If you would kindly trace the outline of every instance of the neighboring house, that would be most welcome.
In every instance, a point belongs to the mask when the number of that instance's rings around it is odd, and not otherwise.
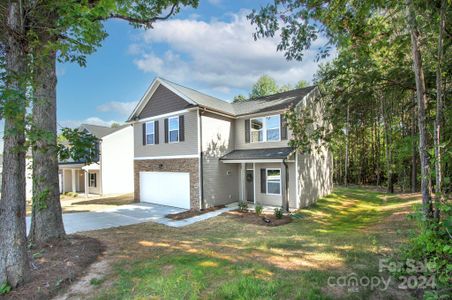
[[[87,165],[83,162],[66,161],[59,163],[60,189],[61,193],[73,192],[104,195],[109,194],[132,193],[134,188],[133,175],[133,159],[134,155],[133,136],[133,126],[127,125],[114,128],[102,126],[86,124],[81,124],[80,129],[84,130],[98,138],[99,157],[94,163]]]
[[[315,86],[294,90],[239,103],[230,103],[157,77],[152,83],[128,119],[134,129],[134,162],[135,200],[191,209],[197,209],[240,201],[248,201],[258,204],[296,208],[304,207],[314,202],[320,197],[330,193],[332,188],[332,154],[324,147],[310,154],[301,154],[287,146],[291,136],[282,116],[289,107],[307,107],[316,121],[315,126],[324,125],[321,102],[312,100],[320,94]]]
[[[26,199],[32,199],[32,158],[31,151],[27,151],[26,156],[26,169],[25,173],[26,179]],[[4,155],[0,154],[0,194],[1,192],[1,185],[3,169],[3,156]]]

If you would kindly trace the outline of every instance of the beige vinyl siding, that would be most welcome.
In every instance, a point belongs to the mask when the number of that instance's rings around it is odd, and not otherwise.
[[[312,151],[308,154],[297,154],[298,164],[298,191],[299,207],[306,207],[316,202],[318,198],[322,197],[331,193],[333,186],[333,181],[332,177],[333,169],[332,153],[325,147],[321,145],[320,139],[317,143],[316,148],[320,146],[320,151],[313,146]],[[318,95],[317,89],[315,92],[308,95],[303,102],[300,102],[299,107],[308,107],[312,117],[316,122],[312,125],[315,127],[322,126],[327,127],[329,125],[323,117],[324,108],[322,101],[313,101]]]
[[[204,199],[208,207],[218,205],[236,202],[239,196],[239,189],[237,183],[237,179],[239,175],[239,169],[237,164],[225,164],[219,160],[220,157],[234,149],[234,120],[216,114],[206,113],[201,116],[202,130],[203,171],[203,185]]]
[[[298,181],[299,207],[306,207],[316,202],[318,198],[322,197],[331,193],[333,187],[332,172],[332,157],[331,152],[324,148],[323,147],[321,153],[313,152],[311,154],[305,155],[297,154],[298,158],[298,168],[299,176]]]
[[[251,117],[240,117],[235,120],[235,145],[237,150],[246,149],[254,149],[271,148],[288,147],[288,142],[292,136],[290,131],[288,128],[288,136],[286,140],[277,141],[261,142],[251,143],[253,142],[247,143],[245,141],[245,120],[256,117],[262,117],[266,116],[277,115],[282,112],[269,112],[262,114],[254,115]]]
[[[181,114],[175,114],[174,116],[184,115],[184,124],[185,140],[177,143],[165,143],[165,132],[164,119],[169,117],[155,119],[159,122],[159,144],[151,145],[143,145],[143,122],[134,123],[134,158],[143,158],[167,156],[172,156],[195,155],[199,154],[198,147],[199,149],[198,128],[198,110],[192,110]]]
[[[282,195],[269,195],[261,193],[261,172],[260,174],[262,168],[277,168],[282,170],[284,166],[280,163],[255,163],[255,172],[254,176],[255,180],[255,194],[256,204],[266,205],[273,206],[282,207]],[[296,208],[296,197],[295,186],[296,181],[295,168],[295,163],[291,162],[288,162],[288,172],[289,200],[289,207],[292,209]],[[283,187],[281,187],[281,192],[283,191]]]

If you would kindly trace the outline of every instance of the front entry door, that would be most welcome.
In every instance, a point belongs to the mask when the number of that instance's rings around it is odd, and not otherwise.
[[[246,191],[247,201],[255,203],[254,202],[254,171],[252,170],[246,170]]]

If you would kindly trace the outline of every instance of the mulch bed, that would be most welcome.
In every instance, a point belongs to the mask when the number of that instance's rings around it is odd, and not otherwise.
[[[85,269],[95,261],[100,254],[104,251],[104,247],[99,240],[88,237],[76,235],[71,235],[65,239],[52,242],[30,250],[31,262],[31,278],[26,284],[15,289],[6,295],[0,297],[0,299],[49,299],[68,286],[83,273]]]
[[[181,220],[189,218],[200,215],[217,210],[224,208],[226,207],[224,205],[220,205],[218,206],[211,207],[201,210],[189,210],[184,212],[172,214],[165,215],[167,216],[164,216],[173,220]]]
[[[242,222],[250,224],[265,226],[279,226],[287,224],[292,222],[292,218],[288,215],[284,215],[281,219],[277,219],[274,215],[270,214],[265,214],[257,215],[253,212],[245,212],[235,210],[224,213]]]

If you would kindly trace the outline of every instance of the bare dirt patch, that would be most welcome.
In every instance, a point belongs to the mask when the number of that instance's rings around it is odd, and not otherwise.
[[[165,217],[175,220],[181,220],[193,217],[224,208],[226,207],[223,205],[219,205],[221,206],[216,206],[208,208],[201,210],[191,210],[179,213],[171,214],[166,215]]]
[[[265,226],[279,226],[287,224],[293,221],[290,216],[284,215],[280,220],[273,215],[269,214],[264,214],[258,215],[252,212],[244,212],[235,210],[231,211],[225,213],[225,214],[245,223],[250,224]]]
[[[30,253],[32,265],[31,278],[26,284],[1,297],[0,299],[48,299],[55,295],[61,290],[65,288],[81,275],[89,265],[91,265],[104,250],[103,246],[99,240],[88,237],[76,235],[72,235],[63,240],[59,240],[31,249]]]

